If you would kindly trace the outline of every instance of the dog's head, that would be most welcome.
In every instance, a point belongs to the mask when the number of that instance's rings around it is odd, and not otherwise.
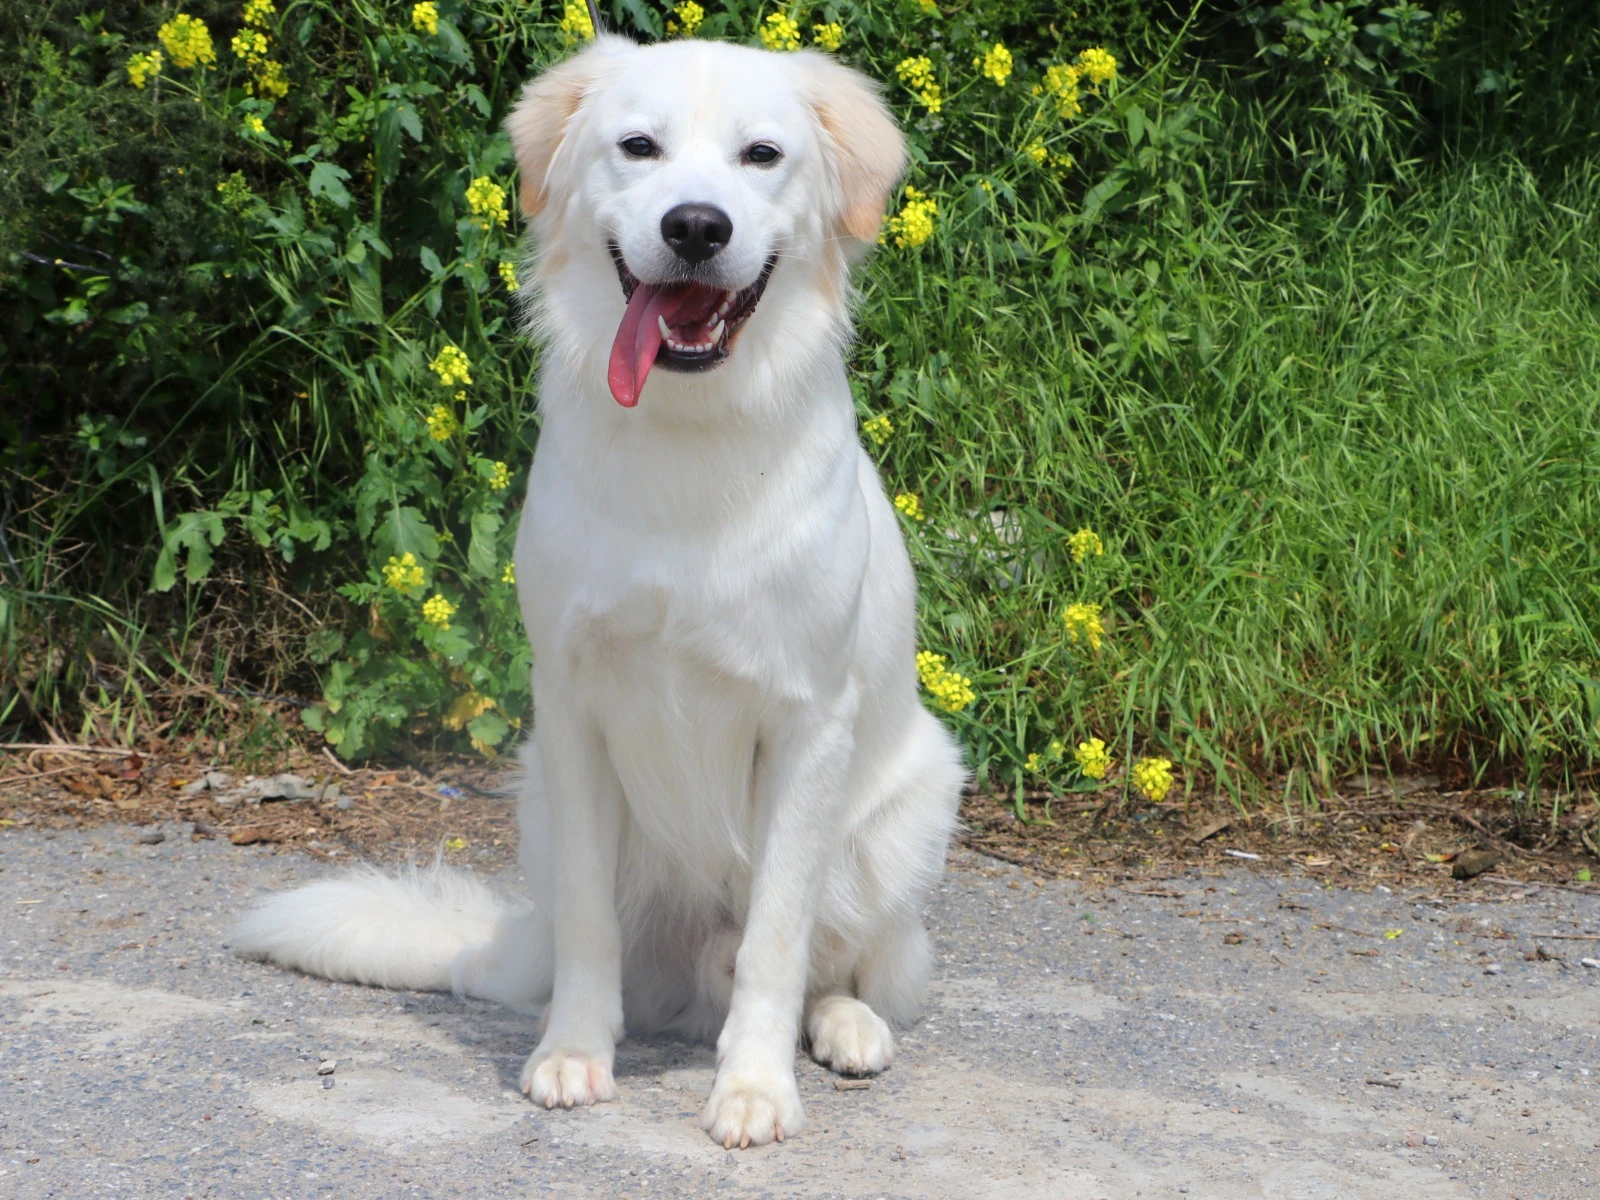
[[[522,212],[532,220],[540,251],[537,284],[540,323],[548,340],[582,371],[604,363],[611,393],[625,408],[635,405],[651,371],[718,372],[758,385],[757,371],[783,373],[836,348],[847,327],[849,248],[875,242],[886,201],[904,166],[904,142],[868,80],[816,51],[783,54],[687,38],[648,47],[605,36],[531,82],[506,123],[519,160]]]

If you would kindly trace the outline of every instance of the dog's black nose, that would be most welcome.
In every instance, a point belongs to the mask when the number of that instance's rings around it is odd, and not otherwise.
[[[690,264],[698,264],[711,258],[725,247],[732,235],[731,218],[720,208],[704,204],[680,204],[668,211],[661,220],[661,231],[663,239],[681,259]]]

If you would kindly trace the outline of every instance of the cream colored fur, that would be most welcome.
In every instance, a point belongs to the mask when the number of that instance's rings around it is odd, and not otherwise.
[[[613,1047],[624,1031],[676,1030],[717,1040],[719,1068],[702,1120],[711,1137],[730,1147],[780,1140],[804,1125],[793,1055],[802,1036],[820,1061],[849,1074],[883,1070],[894,1053],[890,1027],[915,1017],[932,963],[919,912],[941,868],[965,772],[950,734],[920,705],[914,661],[914,580],[897,518],[859,438],[844,368],[851,260],[872,241],[905,157],[900,135],[867,81],[819,53],[777,54],[689,39],[645,48],[605,37],[531,83],[509,120],[537,254],[531,325],[544,347],[539,391],[543,422],[515,554],[523,613],[534,651],[535,734],[524,750],[520,808],[521,862],[532,895],[520,907],[498,906],[456,875],[351,876],[267,900],[233,935],[239,951],[334,978],[457,991],[545,1011],[545,1029],[523,1072],[523,1089],[547,1107],[613,1099]],[[658,229],[663,212],[679,202],[713,203],[731,215],[734,235],[716,261],[731,288],[751,285],[770,254],[779,256],[764,297],[722,366],[701,374],[651,373],[635,409],[621,409],[606,391],[607,352],[625,306],[606,242],[615,240],[634,275],[651,282],[671,266]],[[619,154],[618,141],[642,131],[661,143],[662,155],[644,164]],[[756,137],[781,147],[782,160],[759,170],[739,158]]]

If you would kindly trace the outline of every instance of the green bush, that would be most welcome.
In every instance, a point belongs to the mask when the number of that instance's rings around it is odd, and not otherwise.
[[[925,678],[988,778],[1011,786],[1086,787],[1145,752],[1233,782],[1297,771],[1320,786],[1377,760],[1574,769],[1594,759],[1600,687],[1594,525],[1596,231],[1585,159],[1593,134],[1594,35],[1560,40],[1574,0],[1420,6],[1312,1],[1182,7],[1128,0],[1075,10],[1023,0],[694,5],[618,0],[609,19],[634,34],[823,44],[882,81],[912,144],[912,166],[865,281],[852,379],[866,433],[902,510],[924,588]],[[500,121],[521,82],[583,37],[582,8],[517,2],[190,4],[213,50],[167,6],[56,1],[0,20],[7,170],[0,178],[0,388],[7,503],[0,521],[0,724],[60,724],[105,698],[206,675],[213,686],[316,689],[304,720],[351,758],[406,741],[502,748],[528,711],[526,652],[507,571],[521,477],[535,442],[534,351],[516,334],[514,176]],[[251,637],[301,603],[300,636]],[[247,615],[199,636],[220,611]]]

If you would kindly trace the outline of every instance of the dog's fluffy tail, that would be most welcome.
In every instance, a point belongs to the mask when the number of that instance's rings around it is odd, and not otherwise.
[[[451,991],[452,965],[460,950],[491,941],[506,908],[485,885],[468,873],[440,865],[389,875],[371,867],[267,898],[248,913],[230,934],[231,949],[245,957],[266,960],[324,978],[401,989]]]

